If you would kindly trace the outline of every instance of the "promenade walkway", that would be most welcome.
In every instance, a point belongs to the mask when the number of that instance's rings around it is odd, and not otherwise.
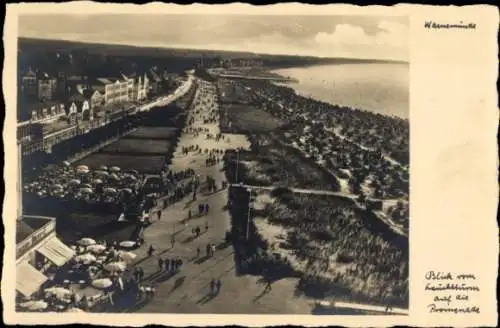
[[[205,248],[208,242],[218,244],[223,241],[225,232],[231,227],[229,213],[224,209],[227,202],[227,190],[220,190],[214,193],[202,192],[198,193],[196,201],[189,197],[162,211],[161,219],[157,220],[154,214],[154,224],[145,231],[145,244],[135,252],[138,254],[136,266],[144,268],[146,280],[144,284],[151,283],[156,284],[157,295],[151,300],[125,311],[148,313],[204,313],[223,314],[227,313],[264,314],[309,314],[311,310],[310,300],[295,297],[294,292],[297,279],[284,279],[274,283],[271,291],[264,292],[265,286],[258,281],[258,277],[248,276],[238,276],[235,271],[232,246],[217,250],[212,258],[205,257]],[[217,165],[207,167],[205,161],[208,155],[191,153],[184,155],[181,147],[196,144],[203,148],[223,148],[248,147],[248,142],[244,136],[233,135],[218,142],[205,139],[206,133],[202,133],[197,137],[191,133],[183,133],[173,156],[171,168],[177,170],[192,168],[199,174],[202,182],[207,175],[212,176],[218,185],[225,179],[222,161]],[[205,97],[204,102],[200,101],[191,114],[195,120],[194,126],[206,128],[213,134],[218,134],[219,124],[204,124],[202,117],[217,105],[213,96],[215,92],[214,85],[206,86],[202,84],[201,88],[208,88],[209,92],[204,95],[198,91],[195,97]],[[157,265],[159,256],[165,259],[179,257],[184,261],[181,272],[171,277],[159,272]],[[214,297],[209,295],[209,283],[212,278],[221,279],[222,285],[220,293]],[[195,214],[199,203],[208,203],[210,207],[209,214],[198,218]],[[198,238],[193,238],[192,229],[197,226],[201,227],[202,233]],[[151,258],[147,258],[147,250],[151,244],[157,250]],[[177,243],[172,248],[170,242],[173,234]],[[193,214],[192,219],[187,220],[189,207]],[[198,246],[201,250],[201,256],[196,258]],[[204,233],[206,221],[210,228]],[[198,114],[194,114],[198,109],[202,109]]]

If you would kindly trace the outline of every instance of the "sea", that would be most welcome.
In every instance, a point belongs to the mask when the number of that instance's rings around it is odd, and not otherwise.
[[[409,119],[409,64],[401,63],[352,63],[344,64],[321,65],[273,70],[278,74],[296,79],[298,83],[288,83],[287,86],[292,87],[298,94],[333,104],[352,107],[390,116],[394,116],[405,119]]]

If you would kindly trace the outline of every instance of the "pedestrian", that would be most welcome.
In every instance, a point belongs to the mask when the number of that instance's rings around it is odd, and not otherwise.
[[[206,256],[209,257],[210,255],[210,246],[208,243],[206,246]]]
[[[217,295],[220,291],[221,287],[221,281],[222,280],[218,279],[216,281],[216,293]]]
[[[157,215],[159,221],[161,218],[162,211],[161,210],[157,212]]]
[[[216,246],[217,245],[213,244],[211,246],[211,256],[213,256],[215,252],[216,248]]]
[[[179,262],[179,270],[181,268],[183,264],[183,261],[180,257]]]
[[[153,254],[155,250],[153,246],[154,245],[150,245],[149,249],[148,250],[148,255],[150,258]]]
[[[143,269],[142,268],[141,266],[139,269],[139,277],[142,282],[143,279],[145,274]]]
[[[188,211],[188,219],[191,219],[192,215],[190,208]]]
[[[211,294],[215,293],[216,283],[215,279],[213,277],[210,282],[210,292]]]
[[[170,260],[167,258],[165,261],[165,271],[169,272],[170,270]]]
[[[205,232],[207,232],[209,227],[208,225],[208,221],[206,221],[205,224]]]
[[[196,258],[199,258],[200,257],[200,253],[201,253],[200,247],[197,247],[197,253]]]
[[[174,248],[175,244],[175,238],[173,235],[171,238],[171,247]]]
[[[164,262],[162,258],[160,257],[158,260],[158,271],[162,271],[163,270],[163,266]]]
[[[272,280],[268,279],[266,281],[266,285],[265,290],[266,292],[272,290],[271,281]]]
[[[209,203],[205,204],[205,214],[208,214],[209,210],[209,204],[207,204]]]

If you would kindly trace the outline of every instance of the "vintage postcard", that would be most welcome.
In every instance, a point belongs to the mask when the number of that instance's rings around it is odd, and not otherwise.
[[[390,7],[379,6],[280,4],[271,6],[229,5],[118,4],[73,2],[8,5],[4,31],[5,58],[2,88],[6,104],[3,138],[5,150],[3,223],[5,245],[1,293],[7,324],[58,324],[81,323],[123,326],[165,325],[180,326],[240,325],[445,326],[493,326],[497,323],[496,282],[498,267],[498,150],[496,138],[499,121],[496,86],[498,66],[498,9],[491,6],[439,7],[403,4]]]

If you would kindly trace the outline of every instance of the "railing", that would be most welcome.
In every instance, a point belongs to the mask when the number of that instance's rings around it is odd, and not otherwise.
[[[30,249],[44,239],[49,235],[55,231],[56,226],[55,219],[50,217],[32,216],[23,216],[23,218],[31,218],[43,220],[48,220],[48,222],[39,229],[33,232],[27,237],[22,241],[16,245],[16,258],[20,258],[22,256]]]

